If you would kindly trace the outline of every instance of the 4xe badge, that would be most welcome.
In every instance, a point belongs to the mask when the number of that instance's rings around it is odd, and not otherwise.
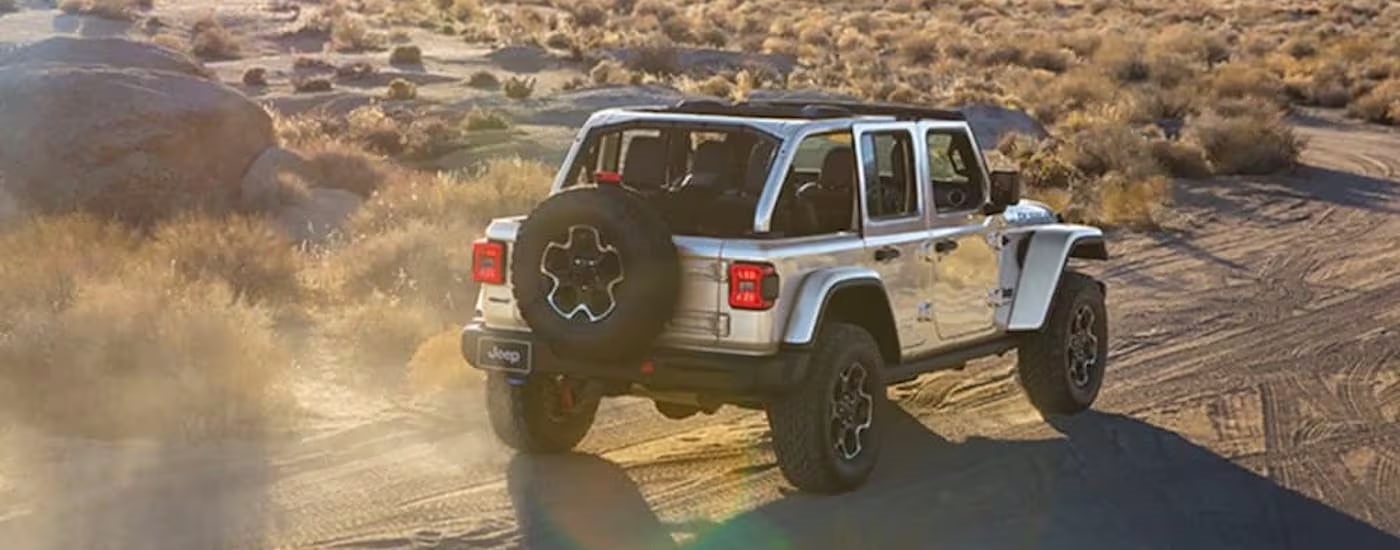
[[[531,346],[530,342],[484,338],[479,341],[478,363],[481,368],[519,373],[528,373],[531,369]]]

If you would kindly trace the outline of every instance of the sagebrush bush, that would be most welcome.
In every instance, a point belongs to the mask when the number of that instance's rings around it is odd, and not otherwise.
[[[503,89],[506,97],[513,99],[525,99],[530,97],[534,93],[537,81],[534,77],[519,77],[513,76],[506,79]]]
[[[294,303],[301,293],[298,273],[300,268],[293,244],[279,228],[264,218],[237,215],[220,217],[187,214],[165,222],[158,227],[149,246],[151,256],[188,282],[205,281],[221,281],[228,285],[233,299],[256,303],[280,305]]]
[[[153,8],[151,0],[59,0],[57,7],[65,13],[72,14],[90,15],[110,19],[129,21],[136,19],[139,11]]]
[[[1200,145],[1216,174],[1267,174],[1289,169],[1295,166],[1304,144],[1281,114],[1246,113],[1235,116],[1222,115],[1216,112],[1207,112],[1191,122],[1188,128],[1189,137]]]
[[[412,82],[401,78],[397,78],[389,83],[386,94],[386,99],[401,101],[415,99],[417,96],[417,86]]]
[[[1348,108],[1348,113],[1354,117],[1373,122],[1387,124],[1400,124],[1400,99],[1400,78],[1385,81],[1357,99]]]
[[[203,434],[258,427],[268,411],[286,405],[276,376],[290,366],[290,357],[274,336],[268,311],[240,299],[221,281],[185,277],[163,260],[165,256],[124,226],[85,215],[36,218],[0,235],[0,254],[7,258],[24,257],[25,261],[0,263],[0,342],[0,407],[18,417],[91,436]]]
[[[201,59],[210,60],[227,60],[241,58],[242,50],[241,40],[225,27],[211,15],[195,21],[192,28],[190,52]]]

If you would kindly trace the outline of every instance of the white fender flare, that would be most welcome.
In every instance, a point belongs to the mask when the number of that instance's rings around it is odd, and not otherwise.
[[[1088,226],[1064,224],[1038,228],[1029,236],[1030,240],[1021,266],[1007,329],[1013,331],[1032,331],[1040,329],[1044,323],[1068,259],[1072,256],[1099,259],[1107,259],[1102,230]]]
[[[783,343],[789,345],[802,345],[812,343],[820,326],[823,313],[830,298],[837,291],[847,286],[872,285],[883,289],[883,284],[878,272],[868,268],[852,266],[824,269],[810,274],[805,277],[796,295],[796,304],[789,315],[788,321],[783,333]]]

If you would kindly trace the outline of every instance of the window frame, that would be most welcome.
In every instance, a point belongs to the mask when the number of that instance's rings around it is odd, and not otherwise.
[[[943,122],[924,122],[919,124],[919,131],[923,152],[924,163],[928,166],[922,187],[929,197],[931,218],[936,221],[940,219],[964,219],[971,215],[976,215],[981,213],[989,198],[989,174],[979,145],[970,129],[962,124]],[[973,157],[972,169],[977,182],[980,190],[980,200],[957,210],[944,210],[934,203],[932,168],[929,146],[929,137],[935,135],[950,135],[956,148],[958,139],[965,139],[967,150]]]
[[[912,125],[906,122],[895,122],[891,123],[866,123],[854,125],[855,149],[858,166],[857,176],[859,191],[858,196],[861,218],[864,228],[882,232],[886,229],[900,228],[902,230],[916,223],[922,227],[929,205],[924,186],[919,184],[926,172],[926,162],[919,159],[918,151],[922,143]],[[914,151],[907,160],[910,169],[909,176],[914,179],[911,188],[915,194],[915,211],[902,215],[876,218],[871,216],[870,207],[867,200],[870,187],[869,176],[872,170],[878,170],[876,152],[870,150],[874,145],[874,135],[903,133]]]

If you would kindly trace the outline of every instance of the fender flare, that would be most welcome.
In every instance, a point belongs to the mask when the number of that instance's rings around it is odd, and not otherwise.
[[[1031,235],[1020,268],[1014,300],[1006,329],[1012,331],[1033,331],[1041,328],[1047,315],[1059,282],[1070,257],[1106,260],[1108,255],[1102,231],[1094,227],[1078,225],[1059,225],[1035,230]]]
[[[820,328],[829,301],[839,290],[863,286],[870,286],[878,288],[884,293],[883,282],[878,272],[868,268],[852,266],[828,268],[816,271],[805,276],[795,295],[795,305],[789,314],[783,334],[782,344],[790,346],[803,346],[811,344]]]

